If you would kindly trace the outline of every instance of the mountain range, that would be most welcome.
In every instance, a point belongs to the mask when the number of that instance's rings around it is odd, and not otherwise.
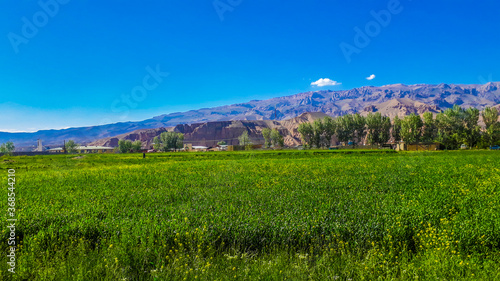
[[[258,121],[274,121],[291,120],[307,112],[321,112],[332,117],[359,112],[363,114],[370,112],[380,112],[384,115],[393,117],[397,115],[402,116],[412,113],[421,114],[427,111],[437,113],[456,104],[465,107],[475,107],[481,110],[486,107],[499,106],[500,102],[500,82],[491,82],[483,85],[441,84],[437,85],[421,84],[410,85],[396,84],[377,87],[369,86],[347,90],[333,91],[329,90],[311,91],[288,96],[272,98],[265,100],[254,100],[244,103],[167,114],[158,116],[140,122],[125,122],[96,126],[71,128],[58,130],[46,130],[30,133],[16,133],[0,132],[0,142],[13,141],[18,148],[25,148],[34,146],[37,139],[42,139],[44,144],[50,146],[61,145],[63,141],[71,139],[83,144],[92,143],[107,143],[97,140],[126,135],[134,131],[143,132],[148,129],[189,131],[192,126],[211,122],[230,121],[238,121],[242,124],[260,126]],[[279,121],[275,126],[283,126]],[[228,124],[224,125],[218,124],[222,128]],[[271,123],[265,126],[272,127]]]

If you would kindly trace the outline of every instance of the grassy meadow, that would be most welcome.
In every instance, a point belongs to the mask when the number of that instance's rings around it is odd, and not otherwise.
[[[391,153],[378,151],[262,151],[148,154],[144,160],[142,154],[74,155],[0,157],[0,179],[4,187],[0,196],[2,209],[7,209],[7,167],[16,169],[16,202],[18,247],[15,275],[7,271],[7,242],[1,243],[0,280],[416,280],[459,279],[500,280],[500,151],[456,151]],[[2,241],[8,241],[9,229],[2,227]]]

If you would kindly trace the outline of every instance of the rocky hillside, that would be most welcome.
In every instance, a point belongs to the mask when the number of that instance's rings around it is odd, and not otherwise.
[[[122,139],[134,141],[139,140],[148,148],[152,147],[152,142],[153,138],[166,131],[173,131],[183,133],[185,138],[184,143],[190,143],[194,145],[213,146],[218,142],[224,140],[227,144],[234,145],[238,144],[238,137],[245,131],[247,131],[252,142],[256,144],[262,144],[264,141],[261,133],[263,128],[278,129],[283,136],[287,146],[294,146],[300,144],[300,135],[297,130],[299,124],[306,122],[312,122],[317,119],[326,117],[327,115],[320,112],[314,113],[303,113],[298,117],[281,121],[267,120],[257,120],[253,121],[249,120],[221,121],[210,122],[191,124],[182,124],[172,127],[155,129],[139,130],[113,137],[104,138],[94,142],[90,145],[114,146],[118,146],[118,141]]]
[[[404,117],[405,115],[414,114],[421,115],[426,112],[438,113],[442,111],[438,106],[434,105],[430,105],[407,98],[397,98],[378,104],[369,106],[365,108],[361,114],[366,116],[369,112],[378,112],[385,116],[393,118],[397,115],[399,117]]]
[[[455,104],[465,107],[475,107],[479,109],[500,104],[500,82],[491,82],[484,85],[457,85],[449,84],[429,85],[425,84],[407,85],[399,84],[376,87],[363,87],[349,90],[337,91],[316,91],[258,101],[256,100],[245,103],[173,113],[159,116],[139,122],[127,122],[88,127],[72,128],[60,130],[46,130],[33,133],[10,133],[0,132],[0,142],[13,141],[17,147],[30,146],[34,145],[39,137],[47,145],[60,145],[65,140],[72,139],[80,143],[88,143],[103,138],[111,137],[138,130],[177,126],[179,124],[197,124],[216,121],[251,120],[284,120],[296,117],[305,112],[322,112],[331,116],[337,116],[349,113],[377,111],[389,116],[404,115],[412,112],[417,113],[449,108]]]

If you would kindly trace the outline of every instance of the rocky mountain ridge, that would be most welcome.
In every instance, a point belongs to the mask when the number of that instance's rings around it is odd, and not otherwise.
[[[118,141],[123,139],[133,141],[140,140],[146,148],[152,148],[153,143],[153,138],[164,132],[171,131],[182,133],[184,134],[184,143],[191,143],[192,145],[213,146],[220,141],[224,141],[230,145],[239,145],[238,138],[244,131],[247,131],[251,140],[255,144],[262,144],[264,141],[261,133],[264,128],[277,129],[284,137],[286,146],[293,146],[301,144],[300,135],[297,130],[299,124],[306,122],[312,122],[317,119],[326,117],[326,114],[319,112],[314,113],[304,113],[297,117],[281,121],[269,120],[245,120],[219,121],[191,124],[181,124],[173,127],[152,129],[139,130],[113,137],[104,138],[91,143],[90,145],[109,146],[114,147],[118,145]]]

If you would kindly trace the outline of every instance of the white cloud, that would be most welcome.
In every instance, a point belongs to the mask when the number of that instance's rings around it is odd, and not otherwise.
[[[376,76],[373,74],[372,74],[368,77],[365,78],[368,80],[373,80]]]
[[[328,78],[322,78],[316,81],[311,83],[312,86],[324,87],[325,86],[334,86],[342,84],[340,83],[332,80]]]

